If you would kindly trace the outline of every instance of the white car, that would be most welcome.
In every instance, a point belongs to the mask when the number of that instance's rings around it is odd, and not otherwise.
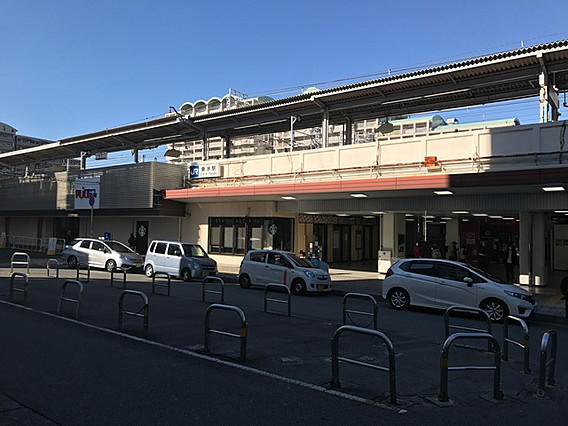
[[[70,267],[75,268],[78,263],[83,264],[87,264],[92,267],[99,267],[111,271],[116,267],[137,268],[142,268],[144,261],[144,257],[136,253],[131,249],[119,241],[100,240],[91,238],[80,238],[72,241],[70,245],[66,245],[62,253],[64,259]]]
[[[403,309],[411,305],[445,309],[450,306],[457,305],[473,307],[478,307],[486,311],[492,321],[500,321],[509,314],[523,318],[530,316],[535,307],[535,298],[531,293],[517,285],[505,283],[500,279],[469,265],[454,261],[435,259],[401,259],[390,267],[383,282],[382,295],[394,309]]]
[[[250,288],[251,285],[256,285],[265,286],[271,283],[287,285],[293,294],[302,294],[306,292],[331,292],[331,281],[328,272],[317,268],[307,260],[299,257],[293,253],[273,250],[254,250],[248,252],[241,263],[239,271],[239,283],[242,288]]]

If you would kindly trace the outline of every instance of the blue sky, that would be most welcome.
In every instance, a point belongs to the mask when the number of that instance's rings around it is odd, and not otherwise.
[[[0,0],[0,37],[2,49],[0,59],[0,120],[16,127],[22,134],[57,139],[125,124],[164,114],[170,105],[178,107],[184,102],[224,95],[230,87],[249,93],[261,94],[279,88],[306,84],[477,55],[494,51],[520,47],[522,39],[526,45],[568,37],[566,22],[568,2],[550,2],[550,11],[532,1],[417,1],[395,2],[373,1],[209,1],[205,2],[183,1],[154,2],[146,1],[14,1]],[[522,104],[516,107],[475,112],[468,121],[500,115],[537,118],[536,105]],[[300,92],[291,90],[286,96]]]

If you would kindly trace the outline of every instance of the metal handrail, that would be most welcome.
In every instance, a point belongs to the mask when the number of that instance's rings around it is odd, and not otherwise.
[[[494,378],[493,395],[494,399],[499,400],[503,399],[503,394],[500,388],[501,356],[501,351],[497,340],[492,334],[485,333],[455,333],[448,337],[443,344],[441,356],[440,391],[438,398],[439,402],[446,402],[449,400],[448,391],[448,372],[451,371],[494,370]],[[460,366],[448,367],[448,361],[449,351],[454,341],[462,339],[486,339],[493,345],[494,351],[494,366]]]
[[[26,303],[29,290],[29,278],[28,274],[19,272],[11,272],[10,282],[9,297],[12,301],[14,292],[19,292],[24,294],[24,298],[23,303]],[[22,288],[14,287],[15,278],[22,277],[24,280],[24,287]]]
[[[389,337],[385,334],[376,330],[354,326],[347,325],[343,325],[336,330],[332,339],[332,372],[331,387],[340,387],[339,374],[339,361],[373,369],[389,373],[390,393],[390,401],[393,405],[397,404],[396,379],[395,353],[393,344]],[[339,337],[345,332],[351,332],[368,335],[380,338],[386,346],[389,353],[389,368],[339,356]]]
[[[211,294],[216,294],[220,295],[221,299],[221,303],[224,303],[224,290],[225,284],[223,280],[219,277],[212,276],[208,276],[203,279],[202,284],[202,302],[206,302],[205,297],[206,297],[206,293]],[[220,291],[214,290],[206,290],[206,285],[208,282],[211,283],[216,282],[214,283],[219,283],[221,287]]]
[[[454,305],[447,308],[443,315],[445,326],[445,340],[450,336],[450,329],[460,330],[477,333],[485,333],[492,334],[492,327],[491,320],[488,314],[483,310],[479,308],[458,305]],[[470,313],[477,314],[483,317],[487,323],[487,330],[475,328],[455,325],[450,325],[450,313],[455,312]],[[488,351],[491,352],[492,351],[491,342],[488,342]]]
[[[155,287],[167,287],[167,295],[170,296],[171,282],[171,276],[169,273],[157,272],[153,274],[152,279],[152,294],[157,294],[155,290]],[[167,278],[167,284],[162,283],[160,282],[156,283],[156,278],[157,276],[161,276]]]
[[[87,283],[91,281],[90,280],[91,267],[88,263],[86,266],[86,272],[84,272],[80,269],[81,265],[78,261],[76,269],[76,280],[83,282],[84,281]],[[79,278],[82,276],[86,277],[86,280],[82,280]]]
[[[61,312],[62,302],[72,303],[76,305],[75,312],[75,318],[78,319],[79,315],[80,303],[81,305],[84,290],[84,286],[80,281],[74,280],[66,280],[63,284],[61,289],[61,293],[59,299],[57,307],[57,313],[60,314]],[[77,299],[73,299],[65,296],[65,291],[69,283],[76,286],[79,288],[79,294]]]
[[[110,272],[110,287],[114,289],[114,273],[121,273],[123,274],[122,283],[122,289],[126,289],[127,276],[127,272],[129,268],[119,267],[114,267]]]
[[[49,258],[47,261],[46,266],[47,277],[49,278],[54,278],[59,279],[59,263],[57,259],[53,258]],[[55,264],[56,275],[53,277],[50,274],[50,270],[55,269],[50,266],[51,265]]]
[[[212,333],[240,339],[240,360],[245,363],[246,359],[247,339],[247,323],[245,314],[242,309],[236,306],[220,304],[211,304],[206,311],[204,324],[204,351],[209,354],[209,334]],[[236,312],[239,316],[241,321],[241,330],[240,334],[232,333],[221,330],[210,329],[210,315],[213,310],[224,310]]]
[[[123,316],[126,315],[138,317],[143,317],[144,330],[146,337],[148,333],[149,307],[149,301],[147,296],[144,292],[135,290],[123,290],[120,295],[119,299],[118,322],[118,329],[122,331],[123,321]],[[126,295],[131,295],[140,297],[143,301],[143,306],[137,311],[128,311],[124,310],[123,305],[123,301]]]
[[[351,316],[348,314],[355,314],[365,316],[371,316],[373,323],[373,329],[378,330],[378,305],[375,298],[368,294],[359,293],[351,292],[353,293],[348,293],[343,297],[342,306],[343,306],[342,313],[343,321],[343,325],[346,325],[347,316]],[[373,313],[368,312],[352,310],[347,310],[347,302],[349,298],[357,299],[370,300],[372,304],[373,308]]]
[[[537,391],[537,396],[541,397],[545,397],[545,390],[546,386],[555,386],[555,378],[554,378],[557,353],[557,334],[555,330],[549,330],[543,334],[541,342],[540,355],[538,388]],[[550,353],[551,355],[551,359],[547,361],[547,354],[549,346],[551,347]]]
[[[13,273],[14,267],[16,265],[22,265],[26,267],[27,269],[27,273],[29,276],[30,272],[30,266],[31,260],[30,255],[24,252],[14,252],[11,256],[10,260],[11,268],[10,273]],[[20,257],[22,256],[26,257],[26,261],[20,260],[15,260],[16,257]]]
[[[268,314],[268,301],[281,304],[287,304],[287,316],[290,317],[291,315],[291,294],[290,289],[287,285],[274,283],[268,283],[264,289],[264,312]],[[269,289],[279,289],[284,290],[287,294],[287,300],[269,298],[267,297]],[[275,313],[280,314],[280,312],[273,311],[269,313]]]
[[[510,343],[519,347],[523,349],[524,359],[524,374],[531,374],[529,358],[530,353],[529,336],[529,332],[528,327],[525,322],[521,319],[513,316],[507,316],[504,320],[504,330],[502,352],[502,357],[503,361],[508,361],[508,344]],[[523,331],[523,342],[516,341],[509,338],[509,322],[511,321],[518,322],[521,327]]]

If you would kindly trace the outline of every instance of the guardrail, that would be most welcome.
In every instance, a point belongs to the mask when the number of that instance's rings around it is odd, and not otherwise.
[[[30,273],[30,266],[31,260],[29,254],[28,254],[24,252],[15,252],[11,255],[10,262],[11,268],[10,273],[13,273],[15,265],[16,266],[22,266],[26,267],[28,276]],[[17,260],[17,258],[21,258],[23,257],[27,258],[25,259],[27,260]]]
[[[224,303],[224,291],[225,283],[220,277],[208,276],[203,279],[202,284],[202,302],[206,302],[206,294],[215,294],[220,295],[221,303]],[[207,290],[206,287],[207,283],[216,283],[220,284],[220,290]]]
[[[502,357],[503,361],[508,361],[508,344],[510,343],[515,345],[523,349],[524,359],[523,361],[524,365],[524,374],[531,374],[529,358],[530,354],[529,335],[528,327],[525,322],[521,319],[513,316],[507,316],[504,320],[503,340],[502,353]],[[509,338],[509,322],[512,321],[518,322],[522,329],[523,333],[523,342],[516,341]]]
[[[127,274],[128,268],[118,267],[114,267],[110,272],[110,287],[113,288],[114,286],[114,274],[117,273],[122,273],[122,288],[126,290]]]
[[[264,289],[264,312],[268,314],[268,301],[275,303],[282,304],[287,304],[287,316],[290,317],[291,315],[291,295],[290,288],[284,284],[268,283]],[[287,300],[268,298],[267,296],[270,289],[279,289],[284,290],[287,294]],[[282,314],[281,312],[271,311],[270,313]]]
[[[546,386],[555,386],[555,377],[554,379],[557,353],[557,333],[553,330],[549,330],[544,333],[541,341],[540,356],[540,362],[537,396],[540,397],[545,397],[545,390]],[[547,360],[547,353],[550,345],[551,360]]]
[[[20,236],[7,235],[6,242],[7,247],[15,249],[27,250],[39,252],[43,251],[43,244],[41,238],[30,237]]]
[[[83,284],[79,281],[75,280],[66,280],[63,284],[61,289],[61,293],[59,299],[57,307],[57,313],[61,314],[62,303],[65,302],[71,303],[76,305],[75,312],[75,318],[78,319],[80,306],[83,296],[84,288]],[[66,297],[65,293],[66,289],[69,284],[71,284],[78,287],[79,291],[77,299],[73,299],[69,297]]]
[[[372,318],[373,329],[378,330],[378,305],[374,297],[368,294],[358,293],[347,293],[343,298],[342,304],[343,308],[342,311],[343,325],[347,325],[345,324],[348,316],[355,325],[355,321],[351,318],[351,314],[373,317]],[[347,301],[350,299],[357,299],[368,300],[372,303],[373,313],[367,312],[347,309]]]
[[[212,333],[240,339],[240,360],[245,363],[246,359],[247,339],[247,324],[246,317],[243,311],[238,307],[230,305],[218,304],[212,304],[207,308],[205,316],[204,337],[204,349],[206,353],[210,353],[209,346],[209,335]],[[241,329],[240,334],[233,333],[221,330],[210,329],[210,317],[213,310],[221,310],[232,311],[238,314],[241,322]]]
[[[18,272],[11,273],[10,282],[9,297],[12,301],[14,292],[19,292],[24,294],[23,304],[26,303],[29,290],[29,275],[24,273]],[[24,287],[22,288],[15,287],[15,281],[18,276],[24,279]]]
[[[46,266],[47,277],[50,278],[54,278],[59,279],[59,264],[58,260],[53,258],[49,258],[47,261]],[[57,270],[56,271],[56,275],[55,276],[51,276],[50,271],[53,269]],[[52,268],[52,264],[53,266],[55,263],[55,268]]]
[[[86,270],[81,270],[81,264],[77,262],[76,273],[76,279],[77,281],[86,282],[86,283],[90,282],[90,275],[91,269],[90,265],[86,264]],[[81,277],[87,278],[81,281]]]
[[[118,320],[118,329],[121,330],[123,329],[123,318],[125,315],[143,318],[143,322],[144,332],[147,337],[148,332],[149,310],[149,303],[147,295],[141,291],[131,290],[123,290],[120,295],[119,299]],[[143,304],[141,308],[137,311],[128,311],[124,309],[124,299],[127,295],[136,296],[143,300]]]
[[[448,337],[443,344],[441,358],[440,391],[438,398],[439,402],[446,402],[449,400],[448,389],[448,371],[471,371],[490,370],[494,371],[493,396],[495,400],[499,400],[503,399],[503,394],[500,388],[501,356],[501,351],[498,343],[495,337],[488,333],[455,333]],[[449,351],[454,341],[461,339],[486,339],[490,342],[489,345],[493,345],[494,351],[494,366],[457,366],[449,367],[448,364]]]
[[[491,320],[488,315],[484,310],[478,308],[462,306],[452,306],[447,308],[443,315],[445,326],[445,338],[447,339],[450,335],[450,329],[458,330],[462,330],[471,332],[476,333],[485,333],[492,334],[492,327]],[[487,330],[475,328],[455,325],[450,325],[450,315],[452,312],[473,313],[478,315],[484,318],[487,323]],[[491,346],[491,342],[488,342],[488,351],[491,352],[492,350]],[[474,347],[468,347],[471,349],[479,349]],[[464,348],[469,346],[463,345]]]
[[[152,279],[152,294],[157,294],[155,290],[156,290],[156,287],[167,287],[167,295],[170,296],[171,284],[171,275],[168,273],[164,273],[158,272],[153,274]],[[158,276],[167,278],[167,285],[162,282],[160,282],[156,283],[156,279]]]

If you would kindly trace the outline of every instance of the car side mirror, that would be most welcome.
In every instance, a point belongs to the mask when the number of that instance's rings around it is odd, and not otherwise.
[[[471,287],[473,285],[473,281],[471,277],[466,277],[462,280],[468,285],[466,286]]]

